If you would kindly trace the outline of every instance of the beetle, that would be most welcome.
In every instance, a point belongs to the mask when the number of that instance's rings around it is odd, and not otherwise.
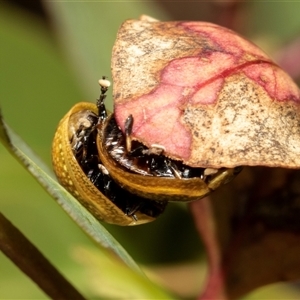
[[[79,103],[74,106],[61,121],[54,137],[52,152],[54,170],[61,184],[70,192],[97,218],[101,221],[121,225],[133,225],[142,224],[153,220],[164,211],[165,207],[169,201],[191,201],[199,199],[207,195],[212,191],[231,180],[240,170],[240,168],[231,169],[211,170],[200,168],[193,168],[171,159],[163,155],[164,150],[157,146],[149,149],[140,143],[131,141],[131,128],[134,122],[130,116],[127,122],[127,131],[125,135],[116,124],[113,114],[107,113],[104,103],[105,96],[109,83],[104,76],[99,82],[101,89],[101,94],[96,104],[88,103]]]

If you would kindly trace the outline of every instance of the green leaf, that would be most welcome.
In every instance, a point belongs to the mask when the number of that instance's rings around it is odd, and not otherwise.
[[[73,252],[75,257],[80,263],[84,265],[88,272],[88,273],[93,274],[92,278],[85,279],[88,281],[93,294],[105,297],[105,299],[175,299],[164,292],[154,284],[149,281],[146,277],[141,276],[132,270],[128,268],[118,260],[113,260],[103,252],[84,247],[77,247]]]
[[[117,33],[119,26],[127,19],[137,19],[141,14],[146,14],[158,19],[165,19],[166,15],[160,6],[154,2],[142,1],[75,1],[45,1],[45,5],[50,13],[60,44],[66,53],[66,56],[82,86],[86,87],[86,93],[92,100],[98,92],[96,82],[100,77],[104,75],[111,78],[110,66],[111,58],[111,52]],[[107,99],[111,99],[109,90]]]
[[[77,200],[72,196],[55,180],[52,172],[48,168],[20,137],[13,132],[4,122],[0,114],[0,131],[1,141],[3,144],[13,155],[35,178],[48,192],[49,194],[53,196],[66,212],[74,219],[77,224],[97,242],[104,247],[109,249],[116,253],[121,260],[131,268],[139,272],[141,272],[138,266],[123,248],[110,234],[85,208],[81,206]]]
[[[169,298],[166,294],[147,279],[139,267],[124,249],[102,225],[72,196],[53,178],[53,174],[20,137],[11,130],[4,122],[0,113],[0,138],[2,143],[12,154],[34,177],[57,202],[80,227],[98,243],[103,247],[112,251],[119,257],[124,264],[120,264],[116,259],[100,259],[99,268],[105,270],[105,274],[109,275],[115,279],[107,280],[111,285],[116,286],[124,279],[123,275],[126,275],[127,293],[130,289],[134,295],[136,291],[141,295],[153,298]],[[108,264],[114,268],[116,272],[111,272],[111,269],[104,266]],[[118,278],[120,279],[116,282],[113,282]]]

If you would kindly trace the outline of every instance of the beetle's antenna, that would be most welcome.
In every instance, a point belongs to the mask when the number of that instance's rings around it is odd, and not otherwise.
[[[101,92],[99,98],[98,100],[97,98],[97,104],[98,110],[99,120],[105,120],[107,117],[107,113],[106,108],[104,104],[104,101],[106,97],[106,93],[108,89],[111,84],[109,80],[108,81],[106,76],[103,76],[98,82],[101,88]]]

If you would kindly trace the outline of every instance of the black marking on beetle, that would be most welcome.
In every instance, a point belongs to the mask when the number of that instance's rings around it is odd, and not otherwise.
[[[113,159],[120,164],[120,166],[134,173],[137,173],[146,176],[152,176],[176,178],[190,178],[197,177],[205,180],[204,172],[205,168],[196,168],[187,166],[180,161],[174,160],[167,157],[162,154],[152,154],[152,150],[137,141],[131,141],[130,151],[127,150],[126,144],[127,134],[131,133],[131,129],[132,125],[127,122],[125,127],[126,131],[125,136],[124,135],[118,126],[113,115],[111,115],[104,130],[105,147]]]
[[[143,214],[155,218],[163,212],[167,203],[167,202],[149,200],[135,195],[124,189],[113,180],[104,166],[102,166],[98,153],[96,142],[97,130],[97,124],[105,119],[106,110],[103,101],[105,97],[103,96],[106,91],[101,90],[101,94],[97,103],[99,110],[99,116],[90,111],[86,111],[86,120],[81,120],[81,123],[76,124],[77,128],[74,135],[71,137],[70,142],[74,156],[85,174],[98,190],[110,200],[126,214],[131,217],[135,221],[137,221],[136,211],[139,211]],[[73,116],[76,120],[76,112]],[[77,115],[82,115],[82,111]],[[90,122],[85,122],[87,120]]]

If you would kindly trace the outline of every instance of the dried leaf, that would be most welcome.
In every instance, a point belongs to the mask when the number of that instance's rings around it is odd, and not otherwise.
[[[300,90],[287,74],[283,71],[260,49],[231,30],[210,23],[198,22],[161,22],[151,19],[144,18],[140,20],[130,20],[125,22],[120,29],[113,49],[112,68],[114,83],[115,116],[118,124],[123,130],[126,118],[132,113],[134,119],[133,137],[148,146],[155,144],[161,145],[166,149],[165,154],[173,158],[182,160],[188,165],[200,167],[231,167],[243,165],[279,166],[293,168],[300,168]]]

